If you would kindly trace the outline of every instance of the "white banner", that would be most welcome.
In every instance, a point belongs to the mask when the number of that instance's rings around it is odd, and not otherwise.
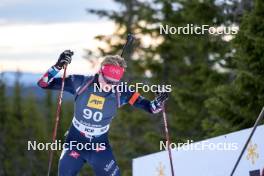
[[[240,131],[198,142],[194,143],[172,150],[173,163],[175,176],[229,176],[236,161],[252,129],[252,128]],[[264,125],[258,127],[251,141],[240,162],[234,175],[235,176],[264,176]],[[133,159],[133,176],[169,176],[171,175],[168,151],[162,151],[157,153],[156,153]],[[186,148],[192,146],[197,145],[199,150],[186,150]],[[223,150],[223,143],[228,145],[230,150]],[[201,151],[201,144],[208,145]],[[215,146],[219,146],[222,150],[215,150]]]

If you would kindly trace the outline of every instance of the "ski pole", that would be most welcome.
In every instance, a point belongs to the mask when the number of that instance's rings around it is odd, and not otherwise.
[[[61,89],[58,97],[57,106],[56,117],[55,121],[55,125],[53,129],[52,141],[53,143],[56,142],[57,131],[60,118],[61,108],[63,95],[65,80],[66,75],[67,65],[64,66],[64,71],[63,73]],[[49,153],[49,160],[48,167],[48,171],[47,175],[49,176],[50,174],[52,164],[53,156],[53,150],[51,149]]]
[[[164,125],[164,129],[166,137],[166,139],[168,147],[167,146],[168,152],[170,163],[171,172],[172,176],[174,176],[174,172],[173,163],[171,151],[170,144],[171,144],[170,139],[168,127],[167,118],[165,108],[165,101],[162,106],[162,110]]]
[[[234,176],[232,175],[234,174],[239,163],[249,143],[257,128],[264,116],[264,107],[263,107],[256,121],[255,122],[255,123],[251,132],[242,150],[234,166],[230,175],[230,176]]]

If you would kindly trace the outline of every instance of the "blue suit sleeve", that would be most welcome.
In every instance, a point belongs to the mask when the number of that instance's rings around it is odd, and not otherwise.
[[[62,78],[56,77],[54,77],[58,74],[59,70],[58,71],[55,67],[51,67],[42,77],[38,82],[38,86],[39,86],[44,89],[59,90],[61,89],[62,82]],[[84,80],[84,76],[82,75],[71,75],[65,78],[64,90],[72,94],[74,94],[76,93],[76,89],[81,85]]]
[[[127,104],[127,103],[135,107],[140,109],[145,110],[145,111],[153,114],[158,113],[162,110],[161,107],[157,106],[154,99],[151,101],[146,99],[138,93],[133,91],[125,91],[127,92],[122,92],[120,98],[120,104],[123,105]]]

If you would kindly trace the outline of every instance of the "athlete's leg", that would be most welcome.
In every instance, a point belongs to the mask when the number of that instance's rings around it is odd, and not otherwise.
[[[91,160],[91,164],[96,175],[97,176],[121,176],[120,171],[115,159],[115,158],[112,152],[111,146],[108,144],[106,144],[106,146],[105,150],[92,151]]]
[[[59,165],[59,171],[58,175],[61,176],[74,176],[78,174],[78,173],[81,169],[85,161],[81,156],[80,152],[77,150],[63,150],[63,151],[60,158]]]
[[[67,146],[68,148],[63,150],[60,157],[58,173],[59,176],[74,176],[78,174],[82,167],[85,162],[84,155],[83,151],[80,151],[75,148],[77,147],[71,146]],[[69,145],[71,144],[71,141],[78,141],[79,143],[80,138],[79,133],[72,125],[69,129],[68,133],[66,134],[66,138],[65,143]]]

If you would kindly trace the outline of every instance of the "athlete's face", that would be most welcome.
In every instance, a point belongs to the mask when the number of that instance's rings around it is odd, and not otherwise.
[[[109,84],[105,79],[102,74],[103,73],[100,73],[98,79],[99,84],[103,90],[109,90],[110,91],[112,87],[113,84]]]
[[[99,76],[98,81],[102,89],[103,88],[105,90],[111,90],[112,86],[114,85],[118,85],[124,73],[124,68],[121,67],[116,65],[107,64],[102,66],[99,72]]]

